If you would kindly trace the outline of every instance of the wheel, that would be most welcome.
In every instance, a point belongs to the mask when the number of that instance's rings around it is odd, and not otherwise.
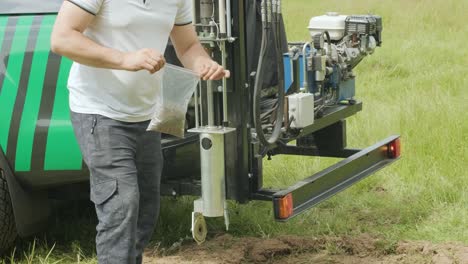
[[[6,250],[13,246],[15,240],[17,236],[17,234],[11,201],[5,176],[2,170],[0,168],[0,234],[2,234],[0,237],[0,254]]]
[[[199,245],[206,241],[205,240],[207,235],[207,227],[206,222],[203,215],[200,213],[193,213],[192,216],[192,237]]]

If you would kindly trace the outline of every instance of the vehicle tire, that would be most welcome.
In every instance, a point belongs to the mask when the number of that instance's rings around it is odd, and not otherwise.
[[[17,236],[17,232],[15,222],[12,205],[8,189],[8,185],[3,170],[0,169],[0,235],[0,255],[6,250],[13,246]]]

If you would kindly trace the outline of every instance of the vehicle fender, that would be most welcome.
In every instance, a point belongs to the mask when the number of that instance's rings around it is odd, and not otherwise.
[[[7,182],[13,209],[16,226],[18,233],[21,237],[26,237],[45,229],[47,225],[51,210],[50,209],[50,203],[48,199],[46,191],[36,191],[22,185],[16,178],[7,160],[4,151],[0,145],[0,168],[3,169]]]

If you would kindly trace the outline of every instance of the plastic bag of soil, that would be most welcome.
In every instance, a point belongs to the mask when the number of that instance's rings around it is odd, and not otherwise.
[[[155,112],[147,129],[149,131],[156,131],[182,138],[184,137],[185,125],[185,118],[189,102],[199,82],[199,76],[194,72],[190,70],[170,64],[166,64],[162,71],[162,85],[160,94],[157,99]]]

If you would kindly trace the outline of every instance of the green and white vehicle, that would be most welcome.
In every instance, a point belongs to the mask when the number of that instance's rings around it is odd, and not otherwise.
[[[10,246],[18,234],[27,236],[44,227],[49,213],[49,208],[47,190],[53,187],[86,180],[87,172],[83,165],[79,148],[74,137],[68,114],[68,98],[66,85],[71,61],[50,52],[50,37],[55,18],[62,1],[58,0],[38,2],[34,1],[7,1],[0,2],[0,158],[0,234],[0,251]]]

